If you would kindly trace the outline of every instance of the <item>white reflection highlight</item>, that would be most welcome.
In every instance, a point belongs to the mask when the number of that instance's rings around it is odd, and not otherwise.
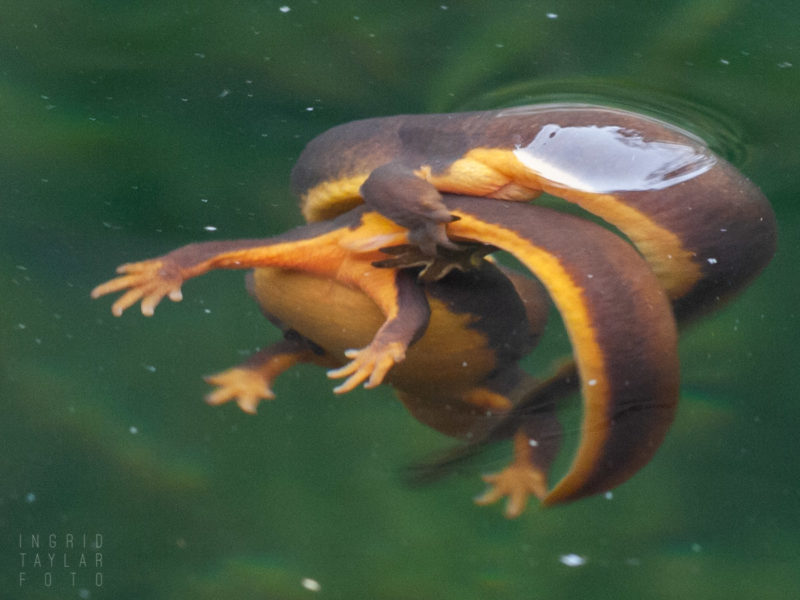
[[[539,176],[559,185],[590,193],[608,193],[630,191],[660,190],[694,178],[708,171],[716,162],[716,157],[703,147],[674,142],[646,141],[638,131],[615,126],[592,126],[564,127],[554,124],[545,125],[527,146],[515,148],[514,154],[521,163]]]

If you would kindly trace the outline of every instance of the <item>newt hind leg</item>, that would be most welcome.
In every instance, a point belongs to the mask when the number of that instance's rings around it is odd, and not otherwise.
[[[334,363],[324,354],[317,350],[306,340],[290,331],[286,338],[256,353],[243,363],[218,373],[204,377],[205,382],[218,387],[206,396],[206,402],[211,405],[219,405],[233,400],[244,412],[255,414],[260,400],[272,400],[275,396],[272,386],[279,375],[298,363],[311,363],[323,366],[330,366]]]
[[[530,495],[542,501],[548,493],[548,473],[559,448],[561,439],[560,426],[552,415],[548,415],[534,427],[521,427],[513,436],[513,458],[511,463],[498,472],[483,475],[483,479],[488,485],[488,489],[474,500],[479,505],[491,504],[507,496],[508,498],[504,515],[509,518],[518,517],[524,510]]]

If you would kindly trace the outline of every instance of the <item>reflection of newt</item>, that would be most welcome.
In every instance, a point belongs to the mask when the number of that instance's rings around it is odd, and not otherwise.
[[[453,216],[441,203],[441,192],[519,201],[530,200],[545,192],[569,201],[609,222],[630,239],[652,267],[674,304],[679,317],[694,315],[714,307],[720,300],[744,286],[772,258],[775,242],[775,220],[768,202],[751,182],[692,135],[666,123],[626,111],[582,104],[552,104],[516,107],[494,111],[427,115],[405,115],[356,121],[335,127],[312,140],[300,157],[292,175],[293,188],[301,197],[304,216],[311,222],[329,218],[363,202],[410,230],[410,240],[430,256],[437,254],[437,246],[451,246],[444,229]]]
[[[216,403],[235,398],[245,410],[254,410],[259,399],[273,396],[269,385],[278,374],[300,360],[341,367],[331,375],[348,378],[336,391],[345,392],[365,380],[370,387],[385,380],[397,389],[403,402],[418,419],[448,434],[464,437],[482,436],[491,421],[485,414],[506,411],[514,402],[535,396],[537,390],[516,366],[542,326],[546,309],[536,286],[515,276],[511,281],[483,259],[467,273],[452,273],[436,282],[422,283],[408,269],[376,268],[370,263],[387,257],[376,248],[406,243],[406,231],[375,213],[356,210],[330,221],[309,225],[270,239],[192,244],[157,259],[121,266],[119,277],[94,289],[93,297],[125,290],[112,309],[117,315],[141,299],[143,313],[150,314],[163,296],[179,300],[182,281],[215,268],[257,268],[250,286],[265,311],[289,333],[285,340],[255,356],[250,362],[210,378],[219,388],[210,397]],[[486,243],[509,252],[538,277],[560,311],[572,343],[584,399],[583,435],[570,471],[550,490],[545,476],[560,439],[551,406],[521,423],[515,434],[515,458],[510,466],[488,480],[492,486],[483,501],[510,496],[508,514],[518,515],[530,493],[552,504],[607,490],[625,480],[650,459],[671,422],[677,401],[678,379],[675,326],[668,299],[646,263],[622,239],[592,223],[548,209],[475,198],[444,197],[445,207],[459,219],[447,224],[447,234],[459,242]]]

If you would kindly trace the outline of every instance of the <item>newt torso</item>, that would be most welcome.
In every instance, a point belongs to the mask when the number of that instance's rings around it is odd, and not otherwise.
[[[650,173],[644,169],[653,168],[652,161],[641,165],[638,172],[630,172],[630,157],[644,154],[641,142],[655,141],[677,143],[673,169],[692,167],[680,176],[685,180],[698,170],[708,170],[717,160],[702,142],[679,129],[657,120],[614,109],[580,105],[533,105],[493,111],[422,115],[402,115],[359,120],[332,128],[311,141],[300,157],[292,173],[292,188],[303,200],[304,215],[311,221],[341,213],[349,200],[360,200],[359,188],[374,169],[391,162],[398,162],[428,176],[440,191],[492,197],[509,200],[530,199],[540,194],[547,180],[570,187],[584,187],[588,191],[619,191],[664,187],[676,173]],[[486,173],[464,173],[467,162],[483,163]],[[570,178],[559,181],[555,172],[559,167],[570,172]],[[514,179],[504,185],[492,180],[503,176]],[[498,173],[488,174],[489,167],[497,168]],[[337,195],[327,193],[338,185]]]
[[[410,230],[410,238],[431,253],[435,244],[447,243],[440,229],[449,219],[440,202],[441,192],[519,201],[530,200],[545,192],[574,203],[619,228],[645,256],[681,315],[702,312],[724,295],[741,287],[767,263],[774,250],[774,216],[765,198],[751,182],[692,134],[659,120],[618,109],[576,104],[526,106],[494,111],[425,115],[404,115],[363,120],[334,127],[308,143],[292,174],[292,188],[300,197],[304,215],[308,221],[326,220],[364,202]]]
[[[456,398],[483,382],[494,371],[500,372],[517,361],[532,349],[536,335],[544,328],[548,305],[544,291],[526,296],[538,302],[535,310],[527,312],[511,281],[493,266],[485,262],[481,267],[468,273],[455,272],[442,280],[425,285],[425,292],[430,308],[430,320],[423,336],[410,347],[403,362],[393,367],[385,380],[400,390],[424,396],[440,403],[446,398]],[[261,268],[255,271],[250,288],[264,311],[282,325],[296,331],[319,346],[338,363],[346,364],[345,350],[367,346],[385,318],[375,303],[354,287],[296,270]],[[536,323],[528,320],[531,313],[536,314]]]

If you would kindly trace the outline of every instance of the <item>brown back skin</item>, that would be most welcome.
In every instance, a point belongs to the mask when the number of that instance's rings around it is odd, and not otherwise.
[[[298,159],[291,176],[292,191],[299,196],[322,182],[368,172],[386,163],[398,161],[414,169],[422,164],[430,164],[435,172],[441,172],[470,150],[478,147],[511,149],[529,144],[544,125],[556,123],[562,127],[595,125],[600,126],[617,126],[641,132],[647,140],[674,141],[702,148],[702,142],[662,122],[629,112],[586,105],[553,105],[552,109],[529,113],[525,108],[443,114],[401,115],[358,120],[331,128],[310,141]]]
[[[707,312],[747,284],[769,261],[775,250],[776,226],[773,212],[767,200],[751,182],[727,162],[712,153],[701,141],[682,130],[661,121],[626,111],[579,104],[563,104],[513,108],[494,111],[422,115],[402,115],[356,121],[332,128],[311,141],[301,155],[292,173],[292,190],[301,196],[319,184],[371,173],[375,168],[392,163],[414,170],[427,164],[434,174],[441,173],[470,150],[481,148],[513,150],[526,147],[545,126],[572,127],[616,127],[639,136],[643,142],[667,142],[683,146],[714,163],[710,169],[691,179],[661,189],[612,192],[615,198],[637,210],[678,237],[701,271],[701,280],[682,297],[675,299],[675,312],[681,320]],[[599,158],[581,147],[575,147],[566,170],[579,174]],[[621,155],[618,163],[609,162],[609,171],[624,176],[628,157]],[[402,206],[395,214],[388,207],[380,207],[381,212],[401,223]],[[342,203],[342,211],[353,205]]]

